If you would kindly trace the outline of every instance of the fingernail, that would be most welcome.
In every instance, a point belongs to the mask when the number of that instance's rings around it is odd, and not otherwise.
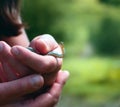
[[[3,45],[4,44],[0,43],[0,53],[3,49]]]
[[[36,88],[40,88],[43,84],[43,77],[39,75],[37,75],[33,77],[32,78],[30,81],[32,85]]]
[[[19,50],[15,47],[12,48],[12,53],[16,55],[19,55]]]

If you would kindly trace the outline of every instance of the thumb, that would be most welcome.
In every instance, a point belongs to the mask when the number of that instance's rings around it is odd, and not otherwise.
[[[38,53],[42,54],[46,54],[51,51],[58,47],[58,45],[56,41],[52,36],[48,34],[43,34],[45,35],[38,36],[34,38],[31,42],[30,46]]]

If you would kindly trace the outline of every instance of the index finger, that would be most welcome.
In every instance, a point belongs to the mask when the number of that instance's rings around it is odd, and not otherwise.
[[[54,69],[57,67],[55,66],[61,67],[62,61],[58,61],[60,62],[56,63],[56,58],[52,56],[47,55],[43,56],[44,55],[37,54],[33,52],[32,52],[25,48],[20,46],[15,46],[13,47],[12,47],[11,51],[12,53],[15,57],[17,59],[21,62],[27,66],[31,68],[39,73],[44,74],[49,72],[47,71],[51,72],[55,70]]]

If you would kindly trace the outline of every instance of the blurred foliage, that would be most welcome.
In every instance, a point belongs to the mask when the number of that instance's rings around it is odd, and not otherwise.
[[[119,85],[120,79],[120,61],[119,57],[120,53],[120,15],[120,11],[119,0],[61,0],[36,0],[32,1],[28,0],[23,0],[23,6],[22,11],[23,21],[28,23],[29,27],[27,30],[30,39],[40,34],[48,33],[54,36],[57,41],[63,41],[65,45],[66,52],[64,61],[63,65],[63,69],[68,69],[71,74],[69,81],[64,90],[64,94],[68,94],[72,96],[74,95],[79,97],[83,99],[84,97],[88,101],[93,99],[94,104],[98,99],[98,102],[107,102],[107,101],[111,102],[111,100],[115,99],[120,100],[120,83]],[[95,57],[102,54],[107,56],[105,58],[100,56],[97,58]],[[84,107],[90,107],[89,103],[88,105]],[[93,55],[91,55],[91,51],[93,51]],[[103,107],[101,106],[94,106],[97,107]],[[119,107],[118,105],[114,107]],[[107,55],[112,56],[108,57]],[[94,53],[97,52],[97,54]],[[65,106],[68,107],[70,106]],[[85,106],[80,106],[83,107]],[[108,106],[111,107],[113,106]]]
[[[59,41],[64,39],[68,37],[64,37],[65,33],[64,28],[63,30],[64,25],[61,22],[61,21],[66,13],[66,11],[64,11],[64,3],[66,3],[66,1],[60,0],[62,1],[51,0],[47,1],[49,0],[36,0],[33,2],[28,1],[30,0],[24,0],[23,3],[23,12],[22,10],[23,19],[27,22],[29,27],[30,27],[27,31],[28,34],[31,40],[34,36],[38,36],[37,35],[46,33],[54,35],[54,37],[58,39]],[[57,34],[57,38],[56,36]]]
[[[119,6],[120,6],[120,0],[100,0],[100,2],[101,2],[112,5]]]
[[[99,53],[105,55],[116,55],[114,56],[120,55],[120,20],[117,20],[107,16],[107,17],[104,18],[101,24],[101,27],[98,32],[94,32],[97,34],[92,34],[91,39],[93,45],[97,51],[98,53],[99,55]]]
[[[119,7],[115,7],[105,6],[100,3],[99,0],[48,0],[36,0],[33,2],[28,1],[30,0],[24,0],[23,2],[23,6],[22,10],[23,20],[28,23],[29,28],[27,30],[30,39],[31,39],[37,35],[47,33],[52,35],[56,38],[58,42],[62,41],[69,45],[68,47],[68,51],[69,55],[73,54],[80,54],[85,45],[89,38],[92,38],[94,44],[95,44],[97,51],[98,52],[111,55],[116,53],[120,53],[118,52],[120,45],[118,44],[120,36],[120,34],[119,30],[120,26],[119,21],[120,23],[120,17],[119,12],[120,14],[120,9]],[[75,50],[71,54],[71,49]],[[106,0],[106,3],[107,2],[112,0]],[[100,43],[102,40],[103,44]],[[78,49],[77,48],[75,49],[74,47],[78,47]],[[117,1],[118,0],[114,0],[114,2]],[[105,2],[105,0],[103,1],[100,2]]]
[[[63,69],[67,69],[70,70],[70,75],[71,73],[69,80],[66,85],[64,91],[64,95],[66,95],[66,94],[70,96],[70,99],[67,100],[72,100],[72,102],[68,102],[68,103],[67,106],[62,106],[65,107],[69,107],[68,105],[73,105],[74,102],[76,102],[77,103],[75,107],[103,107],[104,104],[104,107],[119,107],[120,105],[119,100],[120,102],[120,60],[116,58],[117,59],[112,58],[100,57],[96,57],[92,58],[86,59],[71,58],[70,60],[70,58],[64,61]],[[73,101],[75,100],[77,100],[73,97],[77,96],[77,98],[79,101],[80,102]],[[61,104],[64,102],[65,103],[67,103],[63,101]],[[82,102],[83,100],[84,102],[84,103]]]

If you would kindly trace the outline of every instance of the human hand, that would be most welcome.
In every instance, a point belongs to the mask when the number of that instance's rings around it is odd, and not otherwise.
[[[40,95],[34,99],[25,99],[20,101],[16,101],[5,105],[1,106],[0,107],[53,107],[58,103],[60,95],[64,85],[68,78],[69,74],[69,73],[64,71],[64,72],[59,71],[58,76],[57,74],[57,78],[56,80],[50,89],[50,90],[47,91],[47,92]]]
[[[7,82],[1,83],[0,84],[0,107],[1,107],[5,104],[12,103],[10,102],[16,101],[16,102],[21,100],[22,98],[23,100],[23,96],[27,94],[29,94],[35,91],[40,90],[41,86],[42,87],[44,83],[43,77],[39,75],[35,74],[33,75],[27,76],[23,78]]]
[[[14,57],[11,52],[11,48],[6,42],[2,41],[0,41],[0,78],[1,82],[5,82],[10,81],[17,79],[21,77],[23,77],[27,75],[32,74],[31,72],[32,72],[29,68],[23,65],[17,61]]]
[[[28,66],[23,63],[24,62],[20,63],[21,59],[20,61],[19,57],[17,61],[16,59],[18,58],[14,58],[13,55],[12,53],[11,55],[11,47],[5,43],[3,41],[2,43],[3,47],[4,47],[2,51],[0,51],[1,56],[0,57],[0,61],[1,59],[3,66],[4,64],[4,70],[9,74],[5,77],[9,77],[11,74],[12,76],[8,79],[14,80],[13,79],[21,78],[21,76],[25,76],[26,75],[31,74],[33,73],[33,69],[32,69]],[[47,83],[49,84],[53,83],[53,80],[55,80],[57,73],[57,69],[55,72],[53,71],[52,70],[49,72],[50,68],[48,68],[48,72],[49,73],[53,73],[54,74],[49,75],[51,74],[48,74],[49,77],[49,79],[53,77],[54,77],[52,81],[52,82]],[[57,51],[60,49],[58,45],[56,42],[57,45],[54,47],[55,46],[51,45],[50,48],[45,48],[49,50],[45,51],[42,50],[42,51],[38,48],[38,53],[39,51],[42,52],[43,52],[43,54],[48,51],[49,52],[51,50],[51,46],[53,46],[52,48],[54,49],[56,48]],[[53,62],[50,62],[52,66],[51,70],[52,69],[52,68],[56,69],[54,68],[56,65],[56,59],[52,56],[47,56],[45,57],[49,57],[49,61],[51,59],[53,59],[53,61],[51,60]],[[35,44],[39,44],[40,42],[41,41],[33,40],[31,44],[31,47],[32,45],[34,49]],[[47,67],[43,66],[41,64],[41,66],[43,69],[41,69],[42,71],[42,73],[46,73]],[[17,48],[24,49],[22,50],[24,55],[24,52],[31,52],[26,49],[22,47],[17,46],[19,47]],[[59,60],[58,64],[58,69],[60,69],[59,67],[61,67],[62,59],[57,59]],[[44,59],[44,55],[43,58],[41,55],[41,61],[45,60]],[[35,61],[34,58],[30,61],[34,60],[32,61]],[[22,56],[24,56],[23,58],[24,60],[25,55]],[[46,68],[46,70],[45,69],[44,71],[44,67]],[[58,92],[56,91],[58,94],[59,92],[58,90]],[[52,100],[51,98],[50,102]],[[27,55],[29,56],[28,53]],[[46,77],[48,76],[43,76]],[[1,43],[0,45],[1,47]],[[44,66],[44,62],[43,64]],[[50,67],[49,65],[48,67]],[[12,75],[13,73],[14,75]],[[9,105],[8,107],[10,107]],[[12,105],[11,107],[13,107]],[[44,107],[43,105],[42,107]],[[49,42],[49,39],[48,40]],[[16,77],[17,75],[17,78]],[[47,79],[46,80],[47,82]]]
[[[34,50],[37,53],[32,52],[25,48],[20,46],[16,46],[12,47],[11,51],[13,55],[18,61],[19,62],[26,66],[34,71],[35,74],[35,72],[37,73],[41,73],[39,74],[43,75],[45,81],[45,85],[53,85],[51,84],[55,81],[57,73],[60,69],[62,64],[62,58],[58,58],[50,55],[45,55],[49,52],[54,50],[55,51],[62,54],[62,52],[61,48],[58,44],[53,37],[47,34],[48,35],[39,36],[33,39],[30,45]]]
[[[51,56],[49,56],[37,55],[40,54],[45,54],[53,50],[58,51],[56,52],[61,53],[61,49],[57,43],[52,36],[48,35],[42,35],[44,36],[39,36],[32,40],[31,44],[29,45],[35,50],[38,54],[36,54],[32,52],[31,52],[25,48],[18,46],[16,46],[12,48],[12,54],[11,51],[11,47],[9,45],[2,41],[3,42],[0,42],[1,51],[0,52],[0,61],[1,61],[4,72],[0,73],[4,75],[5,76],[0,75],[2,76],[2,81],[10,81],[33,73],[39,73],[43,74],[44,72],[45,82],[46,83],[49,85],[53,83],[56,77],[57,71],[59,71],[61,67],[62,63],[62,58],[55,58]],[[20,52],[19,56],[18,53],[19,52],[16,52],[16,47],[17,47]],[[14,57],[15,55],[15,59]],[[34,72],[33,71],[34,69]]]

